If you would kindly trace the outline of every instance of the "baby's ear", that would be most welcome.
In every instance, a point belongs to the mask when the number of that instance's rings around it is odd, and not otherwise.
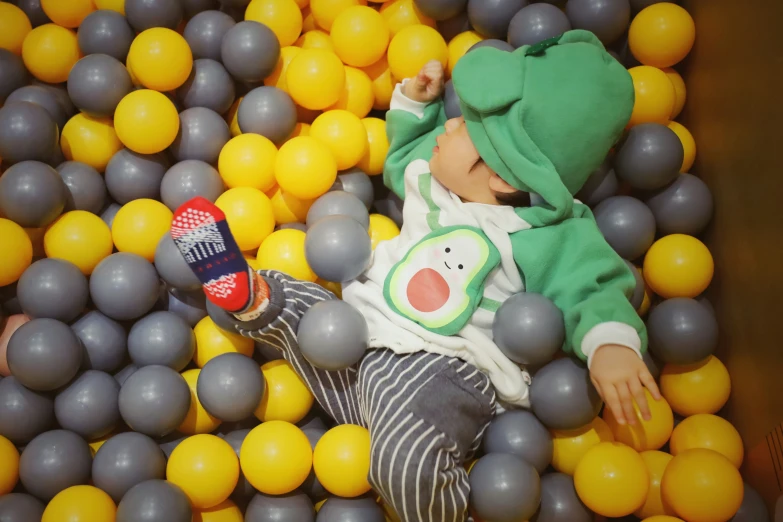
[[[492,173],[492,174],[489,178],[489,186],[490,190],[496,193],[507,194],[513,193],[519,190],[512,186],[504,180],[496,173]]]

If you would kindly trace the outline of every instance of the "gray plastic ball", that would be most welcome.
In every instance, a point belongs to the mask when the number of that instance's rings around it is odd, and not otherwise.
[[[19,0],[17,5],[25,12],[30,20],[33,28],[52,22],[43,10],[41,4],[41,0]]]
[[[202,286],[199,280],[187,264],[184,258],[171,237],[168,231],[161,239],[156,248],[154,260],[156,270],[163,280],[171,287],[187,291],[195,291],[200,290]]]
[[[92,369],[110,373],[116,371],[124,362],[127,351],[127,334],[121,324],[94,310],[89,312],[72,324],[71,328],[79,339],[85,350],[82,362],[82,369]]]
[[[118,383],[121,387],[129,377],[139,369],[136,365],[132,364],[128,364],[120,370],[113,375],[114,378]]]
[[[173,30],[177,28],[183,17],[183,11],[181,2],[168,0],[125,0],[125,14],[129,23],[137,32],[141,32],[147,29],[157,27],[165,27]]]
[[[307,495],[296,490],[285,495],[275,496],[258,493],[253,497],[248,506],[245,515],[245,522],[315,522],[315,510],[312,502]]]
[[[118,398],[120,386],[110,374],[94,370],[88,370],[79,376],[57,395],[55,399],[55,415],[60,427],[75,432],[87,440],[92,440],[105,436],[115,428],[120,420],[118,404]]]
[[[712,217],[713,209],[713,198],[709,188],[702,180],[690,174],[685,173],[676,177],[673,183],[646,200],[647,206],[651,209],[656,221],[658,231],[661,235],[676,234],[698,235],[704,230]]]
[[[528,4],[528,0],[468,0],[467,7],[468,17],[472,26],[478,33],[487,38],[503,38],[507,36],[510,21],[515,15],[518,12]]]
[[[659,363],[655,360],[649,350],[642,354],[642,358],[648,370],[653,377],[657,381],[660,376],[661,372],[661,367]]]
[[[542,3],[536,3],[519,10],[512,18],[508,27],[508,41],[515,49],[525,45],[534,45],[544,40],[555,37],[571,29],[571,25],[566,15],[558,8],[553,5]]]
[[[236,23],[228,14],[215,10],[207,10],[197,14],[190,19],[185,27],[183,34],[191,49],[194,59],[206,58],[221,61],[221,45],[223,37]]]
[[[467,0],[414,0],[415,5],[424,15],[436,20],[445,20],[456,16],[466,9]]]
[[[325,415],[318,405],[314,405],[305,417],[295,424],[302,430],[327,430],[328,426],[324,421],[323,415]]]
[[[193,515],[189,499],[179,487],[165,480],[155,479],[142,482],[134,486],[124,495],[117,508],[116,522],[191,522]]]
[[[189,387],[183,377],[175,371],[165,366],[154,365],[140,368],[127,379],[120,389],[119,405],[122,418],[132,430],[154,437],[162,437],[174,431],[184,420],[187,415],[191,399]]]
[[[643,302],[645,291],[645,282],[640,272],[633,264],[624,259],[625,263],[634,275],[635,283],[634,291],[629,300],[634,309],[638,310]]]
[[[531,522],[593,522],[593,514],[582,502],[577,495],[572,477],[563,473],[549,473],[541,477],[541,501],[539,511],[531,518]]]
[[[368,211],[371,207],[374,200],[374,188],[369,176],[357,167],[354,167],[340,173],[331,190],[336,191],[343,191],[353,195],[363,202]]]
[[[44,258],[33,263],[20,277],[17,287],[17,294],[21,306],[25,314],[31,318],[50,318],[65,322],[69,322],[78,317],[86,306],[89,296],[88,284],[87,279],[73,263],[64,260],[52,258]]]
[[[175,289],[171,289],[167,294],[167,301],[166,310],[183,318],[193,328],[202,319],[207,316],[206,303],[206,298],[203,291],[186,292]]]
[[[682,144],[678,136],[667,126],[655,123],[646,123],[633,126],[620,145],[615,161],[615,171],[619,178],[627,182],[634,188],[645,190],[655,190],[666,186],[676,178],[682,165],[684,153]]]
[[[594,207],[606,199],[617,194],[619,187],[619,183],[616,175],[611,165],[611,161],[607,158],[590,176],[575,197],[590,207]]]
[[[436,27],[446,41],[448,42],[461,33],[471,30],[470,22],[466,11],[461,11],[460,13],[450,18],[443,20],[438,20],[436,23]]]
[[[68,193],[65,210],[83,210],[98,215],[104,207],[106,200],[107,190],[104,178],[92,167],[84,163],[73,161],[68,161],[59,165],[57,169],[68,190]]]
[[[41,106],[28,102],[14,102],[3,106],[0,110],[0,155],[5,163],[12,164],[30,160],[41,161],[47,161],[54,153],[59,141],[59,135],[56,123],[48,112]]]
[[[359,311],[351,305],[341,300],[329,300],[316,303],[304,314],[299,324],[298,333],[299,346],[304,357],[313,365],[324,370],[335,371],[347,368],[358,362],[367,351],[369,340],[369,334],[366,321]]]
[[[533,412],[548,429],[565,430],[576,429],[587,424],[598,415],[602,404],[601,398],[591,382],[588,371],[584,364],[571,358],[562,358],[550,362],[535,373],[530,391],[530,396]]]
[[[182,0],[182,4],[184,12],[185,20],[190,19],[205,11],[220,9],[220,2],[217,0]]]
[[[173,211],[184,203],[197,196],[201,196],[213,202],[223,193],[223,186],[221,178],[216,169],[204,161],[193,159],[187,159],[172,166],[163,177],[161,184],[161,198],[164,204]]]
[[[613,43],[628,29],[630,23],[631,11],[629,0],[568,0],[566,7],[566,13],[574,29],[584,29],[592,32],[606,45]]]
[[[92,12],[80,24],[77,34],[80,49],[83,55],[100,54],[108,55],[122,62],[126,60],[130,47],[135,35],[126,18],[121,14],[115,11],[106,9]]]
[[[68,95],[66,84],[49,84],[33,78],[32,84],[43,88],[55,96],[62,107],[66,112],[69,118],[76,114],[78,111]]]
[[[299,489],[309,496],[312,500],[318,500],[328,497],[328,492],[319,481],[313,468]],[[327,431],[325,426],[322,428],[300,428],[307,437],[313,451],[316,445]],[[298,425],[301,427],[301,421]]]
[[[549,466],[553,453],[553,445],[552,436],[544,425],[530,411],[516,410],[509,410],[494,418],[485,432],[483,443],[485,453],[503,453],[512,454],[524,460],[534,467],[540,474]]]
[[[305,242],[305,255],[308,263],[316,274],[324,280],[342,283],[354,279],[364,272],[369,265],[372,253],[370,240],[366,227],[351,217],[338,215],[324,217],[309,228]]]
[[[129,320],[138,318],[150,311],[158,299],[160,291],[160,285],[157,273],[153,265],[139,255],[128,253],[115,253],[103,259],[95,268],[89,280],[90,294],[93,302],[97,309],[112,319],[121,320]]]
[[[770,522],[769,512],[764,500],[758,492],[758,491],[748,484],[744,482],[744,493],[742,502],[740,507],[736,514],[728,522]]]
[[[19,479],[29,493],[42,500],[49,501],[59,492],[71,486],[87,484],[90,478],[92,459],[91,451],[86,441],[74,432],[66,430],[59,429],[43,433],[34,438],[25,448],[21,455],[19,465]]]
[[[0,49],[0,104],[5,103],[7,97],[13,92],[29,83],[29,75],[25,67],[21,57],[6,49]]]
[[[222,437],[232,448],[239,459],[241,447],[251,428],[237,429],[227,432]],[[249,498],[259,492],[249,483],[240,468],[239,478],[232,494],[232,498]],[[223,424],[220,429],[227,425]]]
[[[60,102],[58,98],[53,92],[39,85],[26,85],[15,90],[6,98],[6,103],[21,102],[28,102],[42,107],[47,111],[57,125],[61,130],[69,118],[69,114],[66,109]],[[55,150],[59,150],[58,146]]]
[[[687,298],[673,298],[664,301],[651,310],[647,323],[650,340],[650,349],[655,357],[664,362],[678,365],[692,364],[705,359],[716,350],[718,339],[718,325],[715,316],[704,306],[696,300]]]
[[[231,106],[235,98],[235,86],[234,81],[226,70],[223,65],[213,59],[199,59],[194,61],[191,73],[187,81],[177,89],[177,97],[185,108],[204,107],[223,115]]]
[[[316,522],[384,522],[387,520],[382,509],[371,495],[364,495],[360,497],[350,498],[343,498],[334,496],[328,499],[321,507],[316,516]]]
[[[550,361],[563,346],[565,338],[565,330],[563,314],[549,299],[540,294],[521,292],[507,299],[499,308],[494,318],[493,329],[494,341],[505,355],[513,361],[525,365],[539,365]]]
[[[21,226],[31,228],[45,227],[52,223],[63,211],[67,202],[68,190],[63,181],[55,169],[48,165],[37,161],[24,161],[12,166],[0,177],[0,210],[7,217]],[[24,103],[43,111],[40,107]],[[22,103],[14,103],[16,107]]]
[[[274,32],[265,25],[254,21],[243,21],[238,23],[226,32],[221,43],[221,55],[222,63],[233,77],[239,81],[252,82],[258,82],[269,76],[276,67],[280,54],[280,44]]]
[[[649,248],[655,239],[656,223],[652,211],[643,203],[637,199],[629,196],[613,196],[600,203],[594,210],[594,216],[599,229],[610,246],[624,259],[633,260],[643,255]]]
[[[119,204],[112,202],[104,208],[100,215],[101,218],[111,230],[113,223],[113,221],[117,213],[121,208]]]
[[[109,439],[98,449],[92,464],[92,478],[94,485],[109,494],[115,502],[120,502],[123,497],[131,488],[140,483],[149,480],[157,479],[161,480],[165,478],[166,466],[166,457],[156,442],[144,434],[133,432],[127,432],[115,435]]]
[[[30,495],[22,493],[11,493],[0,497],[0,521],[5,522],[39,522],[42,518],[45,507],[39,500]]]
[[[67,384],[77,373],[82,362],[83,350],[77,337],[67,325],[54,319],[43,318],[32,320],[19,327],[10,338],[7,349],[7,358],[9,369],[21,384],[35,391],[51,391]]]
[[[256,133],[268,138],[273,142],[279,145],[289,137],[295,128],[297,121],[296,106],[288,93],[276,87],[268,86],[262,86],[254,89],[246,94],[239,105],[237,113],[237,119],[239,126],[243,133]]]
[[[402,227],[403,219],[402,211],[403,203],[401,199],[394,193],[390,192],[388,196],[381,200],[376,200],[375,203],[376,210],[383,215],[388,217],[396,223],[398,227]]]
[[[472,509],[481,519],[496,522],[516,522],[530,519],[538,509],[541,497],[541,488],[539,476],[534,467],[518,457],[506,454],[495,453],[483,456],[474,465],[469,475],[470,489],[469,503]]]
[[[125,148],[114,154],[107,165],[105,173],[105,179],[108,191],[112,198],[121,205],[136,199],[160,199],[160,186],[164,175],[169,167],[167,160],[163,154],[146,155],[137,153]]]
[[[196,344],[194,332],[184,319],[168,311],[157,311],[146,316],[137,321],[130,330],[128,337],[128,352],[133,364],[139,367],[158,365],[166,366],[178,372],[182,371],[192,359]]]
[[[276,226],[276,230],[291,229],[299,230],[305,232],[307,231],[307,226],[303,223],[293,222],[295,223],[287,223],[280,225]]]
[[[369,227],[369,214],[367,209],[363,202],[353,194],[343,191],[331,191],[318,198],[312,205],[307,214],[306,223],[309,229],[318,221],[328,216],[346,216],[352,218],[362,225],[366,231]]]
[[[0,434],[16,444],[21,446],[49,428],[54,420],[54,407],[53,400],[47,395],[37,393],[23,386],[16,377],[12,376],[0,379]]]
[[[170,458],[171,454],[181,442],[188,438],[188,434],[187,436],[175,431],[170,434],[161,438],[158,438],[156,441],[163,452],[167,459]]]
[[[106,54],[90,54],[81,59],[72,67],[68,77],[67,85],[69,95],[74,104],[82,111],[94,117],[113,117],[116,108],[123,97],[133,90],[130,74],[124,64],[117,59]]]
[[[231,137],[230,131],[227,123],[219,114],[210,109],[202,107],[195,107],[185,110],[179,114],[180,126],[177,135],[169,150],[178,161],[191,160],[197,160],[212,164],[216,164],[221,150]],[[167,183],[165,177],[163,183]],[[222,192],[222,182],[220,188]]]
[[[488,39],[475,43],[468,51],[468,52],[484,47],[489,47],[494,48],[500,50],[511,52],[515,49],[513,46],[504,40],[498,39]]]
[[[444,104],[445,114],[448,119],[461,117],[462,113],[460,103],[451,79],[450,79],[445,83],[444,92]]]
[[[204,365],[198,377],[197,386],[197,395],[203,407],[213,416],[223,421],[233,422],[241,420],[251,416],[260,403],[265,385],[264,378],[259,366],[252,358],[236,353],[226,353],[213,358]]]

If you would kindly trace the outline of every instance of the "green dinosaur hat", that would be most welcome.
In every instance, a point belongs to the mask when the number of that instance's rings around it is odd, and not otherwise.
[[[621,64],[609,54],[593,32],[574,30],[532,46],[524,46],[512,52],[486,47],[467,53],[455,66],[452,79],[466,122],[468,132],[483,160],[508,183],[518,189],[540,195],[547,205],[526,210],[524,217],[539,226],[571,217],[574,195],[603,160],[620,137],[630,117],[634,102],[634,91],[631,76]]]

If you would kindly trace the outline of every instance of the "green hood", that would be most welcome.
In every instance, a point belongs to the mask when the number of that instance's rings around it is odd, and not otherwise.
[[[634,91],[631,76],[622,65],[609,54],[593,32],[574,30],[532,46],[524,46],[512,52],[486,47],[467,53],[455,66],[452,79],[470,135],[483,160],[508,183],[520,190],[540,195],[547,204],[519,210],[519,215],[534,226],[544,226],[569,218],[574,214],[573,197],[603,160],[620,137],[630,117],[634,102]]]

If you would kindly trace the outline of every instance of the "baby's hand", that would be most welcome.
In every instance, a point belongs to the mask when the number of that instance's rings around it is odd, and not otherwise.
[[[619,424],[635,424],[637,420],[632,403],[635,399],[644,420],[651,420],[651,415],[643,387],[647,388],[655,400],[660,400],[661,395],[655,380],[640,357],[631,349],[623,346],[615,345],[605,345],[598,348],[594,354],[591,364],[590,373],[592,382]]]
[[[402,91],[404,95],[412,100],[423,103],[429,103],[441,96],[444,88],[444,69],[442,64],[436,60],[431,60],[424,65],[416,77],[412,78],[403,86]]]

